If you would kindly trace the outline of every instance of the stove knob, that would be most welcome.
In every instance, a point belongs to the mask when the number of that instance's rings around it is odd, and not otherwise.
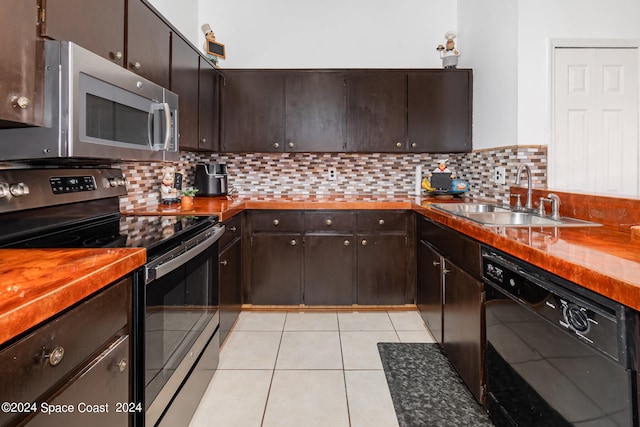
[[[15,197],[19,197],[24,195],[29,194],[29,189],[27,185],[23,183],[18,183],[16,184],[12,184],[10,187],[10,193]]]
[[[5,183],[0,183],[0,198],[7,197],[11,194],[10,192],[9,185]]]
[[[114,178],[108,178],[108,183],[110,187],[117,187],[118,185],[117,180]]]
[[[120,186],[125,186],[126,182],[123,178],[119,178],[115,181],[117,181],[117,185]]]

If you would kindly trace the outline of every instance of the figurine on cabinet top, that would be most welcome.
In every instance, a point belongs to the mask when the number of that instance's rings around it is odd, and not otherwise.
[[[215,35],[212,30],[209,24],[205,24],[201,26],[201,27],[206,39],[203,46],[203,49],[207,58],[218,68],[218,64],[219,58],[224,59],[226,58],[225,45],[216,42]]]
[[[440,52],[440,56],[443,62],[443,67],[446,69],[453,69],[457,68],[458,60],[460,53],[455,47],[454,40],[456,37],[456,32],[450,31],[446,33],[445,32],[446,44],[444,47],[441,43],[437,46],[437,50]]]
[[[170,203],[178,201],[177,196],[177,191],[178,191],[175,187],[175,167],[166,167],[162,169],[161,186],[161,201],[164,203]]]

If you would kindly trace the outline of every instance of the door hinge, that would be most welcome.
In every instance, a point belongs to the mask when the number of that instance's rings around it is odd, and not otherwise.
[[[46,12],[44,4],[44,2],[40,2],[42,3],[37,5],[37,25],[44,24],[46,20]]]

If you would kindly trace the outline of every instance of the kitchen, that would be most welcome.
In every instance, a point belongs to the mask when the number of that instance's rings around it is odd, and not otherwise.
[[[505,200],[516,169],[522,161],[534,164],[535,187],[543,187],[545,183],[546,141],[545,133],[544,100],[545,71],[534,73],[531,63],[520,66],[515,61],[530,61],[539,68],[545,61],[538,56],[532,59],[520,58],[514,54],[512,67],[505,67],[491,59],[490,51],[494,38],[511,45],[512,51],[540,52],[541,41],[516,36],[517,28],[505,29],[498,25],[490,27],[501,32],[492,37],[484,24],[474,33],[465,36],[464,28],[477,28],[473,24],[474,6],[461,1],[456,8],[447,2],[443,5],[422,5],[423,14],[402,12],[423,19],[434,19],[433,25],[415,24],[411,28],[428,28],[432,33],[407,36],[407,45],[400,49],[389,46],[386,52],[399,52],[397,60],[392,54],[380,56],[363,48],[349,49],[346,41],[352,39],[345,27],[342,34],[336,30],[334,45],[344,47],[344,58],[328,59],[303,50],[294,55],[281,55],[272,52],[248,53],[246,63],[232,61],[232,33],[222,27],[237,22],[230,18],[224,22],[210,21],[223,44],[226,40],[229,51],[227,63],[221,60],[222,69],[233,66],[271,68],[324,67],[389,67],[389,60],[398,66],[410,68],[441,68],[435,47],[450,28],[458,28],[458,45],[462,51],[460,67],[474,68],[474,115],[473,141],[475,151],[456,155],[451,158],[452,168],[475,184],[471,192],[475,196]],[[183,151],[177,169],[185,172],[185,184],[195,182],[191,165],[199,161],[227,163],[229,172],[229,182],[241,193],[258,193],[277,196],[294,193],[302,198],[309,194],[331,195],[337,192],[352,194],[407,194],[413,187],[414,168],[416,164],[433,165],[440,156],[425,154],[392,154],[360,153],[328,154],[301,153],[267,154],[206,154]],[[121,198],[121,210],[126,212],[156,204],[158,200],[159,173],[163,163],[156,162],[120,163],[128,182],[129,192]],[[508,182],[502,187],[492,183],[492,168],[480,167],[485,164],[506,166]],[[527,4],[522,2],[520,12],[501,4],[505,24],[514,25],[518,20],[507,19],[519,14],[528,15]],[[615,32],[603,28],[602,34],[593,34],[594,38],[632,38],[638,35]],[[335,182],[326,179],[324,170],[334,168],[337,174]],[[637,6],[626,1],[619,9],[634,11]],[[196,22],[185,35],[199,32],[200,22]],[[623,281],[634,280],[632,268],[629,273],[623,272]],[[559,273],[564,269],[561,262],[549,265]],[[561,37],[577,37],[582,33],[563,33]],[[294,31],[284,24],[276,26],[283,31]],[[496,77],[496,83],[484,78],[489,74]],[[529,82],[521,88],[515,89],[521,80]],[[504,31],[515,36],[510,40],[504,38]],[[514,91],[504,91],[504,85],[513,86]],[[328,37],[324,27],[316,32]],[[593,15],[606,16],[609,9]],[[514,70],[510,75],[502,76],[510,68]],[[504,111],[499,111],[495,105],[504,105]],[[375,41],[377,33],[372,32],[370,38]],[[624,18],[629,19],[635,14],[629,13]],[[403,204],[387,206],[404,208]],[[523,18],[522,27],[529,23]],[[410,43],[420,44],[411,49]],[[501,125],[495,126],[499,116]],[[307,209],[303,203],[298,209]]]

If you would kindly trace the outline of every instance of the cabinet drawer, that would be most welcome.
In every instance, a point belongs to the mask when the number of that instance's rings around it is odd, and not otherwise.
[[[253,232],[301,232],[303,228],[303,217],[301,212],[287,211],[259,211],[250,213],[251,228]]]
[[[355,228],[355,216],[352,212],[334,211],[328,211],[324,212],[305,212],[305,231],[309,232],[328,231],[326,232],[343,231],[352,232]]]
[[[131,278],[126,278],[45,324],[20,340],[0,351],[0,397],[1,401],[33,402],[70,374],[78,369],[100,350],[111,339],[128,324],[131,301]],[[4,425],[15,414],[0,413],[0,424]],[[48,357],[49,353],[58,355],[58,361],[54,356]]]
[[[221,238],[220,237],[219,246],[221,251],[225,249],[228,245],[236,239],[242,236],[242,215],[237,215],[222,223],[225,225],[225,232]]]
[[[390,232],[407,232],[408,216],[406,212],[396,211],[367,211],[365,212],[358,212],[357,217],[357,226],[358,232],[367,232],[371,231]]]

